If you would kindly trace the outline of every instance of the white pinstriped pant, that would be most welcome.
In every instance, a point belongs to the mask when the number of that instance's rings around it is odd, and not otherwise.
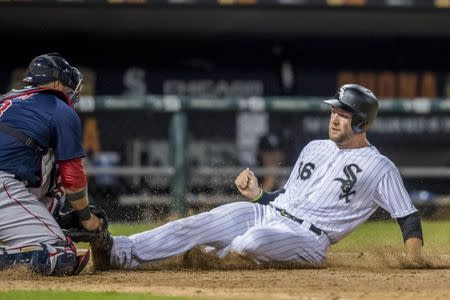
[[[308,229],[310,224],[305,221],[301,224],[281,215],[274,207],[247,202],[237,202],[224,205],[204,213],[170,222],[157,228],[127,237],[121,236],[114,237],[114,242],[111,260],[112,266],[126,269],[135,267],[143,263],[151,262],[181,254],[200,245],[210,246],[217,249],[219,257],[223,257],[230,252],[233,252],[250,257],[260,262],[295,262],[319,265],[324,261],[326,253],[330,245],[329,238],[322,232],[319,236]]]

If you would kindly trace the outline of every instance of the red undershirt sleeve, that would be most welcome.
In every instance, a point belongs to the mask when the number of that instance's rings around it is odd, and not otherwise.
[[[83,188],[87,185],[87,181],[84,167],[83,163],[82,158],[76,158],[74,159],[66,160],[58,162],[60,171],[61,179],[62,184],[64,188],[74,190]]]

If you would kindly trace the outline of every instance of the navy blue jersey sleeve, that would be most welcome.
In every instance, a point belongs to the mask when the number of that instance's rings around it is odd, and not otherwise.
[[[60,102],[57,106],[56,114],[54,115],[53,119],[55,127],[55,146],[54,144],[55,157],[57,161],[66,160],[86,156],[82,144],[82,131],[80,118],[74,110],[64,103]]]

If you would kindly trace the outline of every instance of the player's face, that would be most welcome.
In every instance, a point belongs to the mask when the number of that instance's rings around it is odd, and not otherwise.
[[[351,127],[352,114],[348,112],[337,107],[331,106],[331,113],[329,125],[329,138],[333,141],[338,144],[342,144],[351,139],[355,135]]]

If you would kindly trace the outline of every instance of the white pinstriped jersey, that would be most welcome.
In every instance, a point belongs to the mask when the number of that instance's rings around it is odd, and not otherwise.
[[[317,140],[309,143],[302,151],[284,187],[286,191],[278,196],[271,204],[276,207],[284,209],[290,214],[313,224],[326,232],[332,243],[335,243],[369,218],[375,211],[379,205],[389,212],[393,218],[397,218],[406,216],[417,211],[410,199],[397,168],[388,158],[380,154],[374,146],[352,149],[339,149],[332,140]]]

